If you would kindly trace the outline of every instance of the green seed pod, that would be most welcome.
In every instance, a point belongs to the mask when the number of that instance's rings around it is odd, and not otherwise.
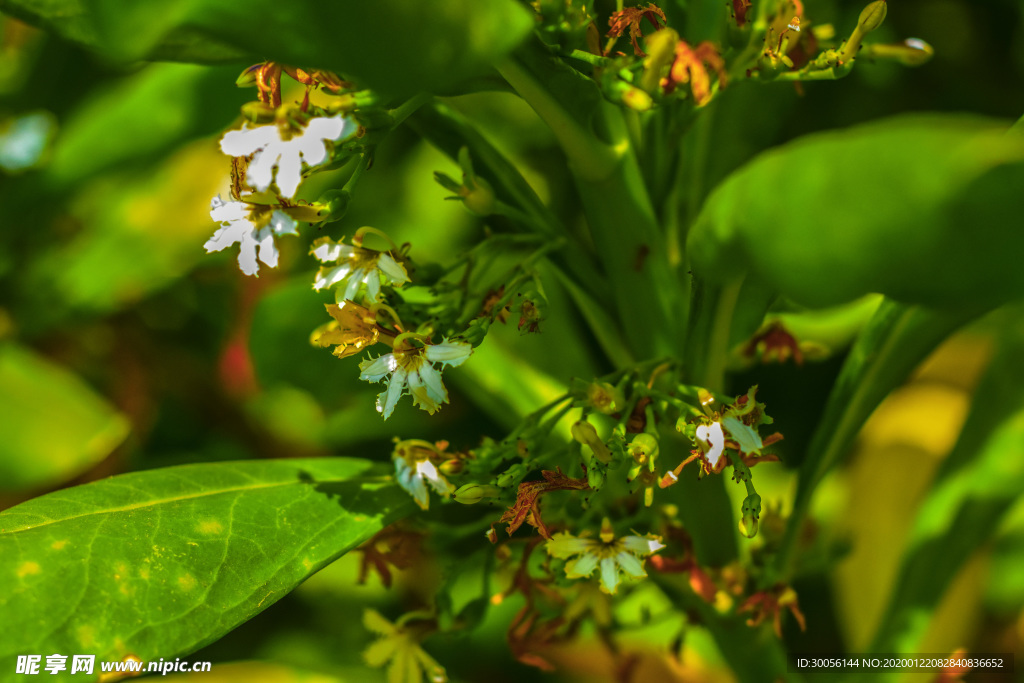
[[[500,495],[501,489],[495,486],[487,485],[476,483],[471,483],[463,486],[456,490],[453,495],[454,499],[460,503],[469,505],[474,504],[486,499],[494,498]]]
[[[598,490],[602,487],[605,481],[605,473],[603,469],[595,466],[596,467],[590,467],[587,471],[588,484],[591,489]]]
[[[739,525],[740,531],[748,538],[753,538],[757,535],[758,527],[758,522],[761,511],[761,497],[757,494],[751,494],[746,497],[741,506],[741,512],[742,516]]]

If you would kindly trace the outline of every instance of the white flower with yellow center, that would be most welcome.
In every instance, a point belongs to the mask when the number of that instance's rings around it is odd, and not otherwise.
[[[447,365],[460,366],[472,352],[472,346],[466,342],[446,341],[440,344],[417,347],[410,344],[400,336],[395,340],[393,352],[374,359],[367,359],[360,363],[360,379],[371,382],[378,382],[388,377],[388,386],[378,397],[376,407],[385,419],[390,416],[397,402],[407,389],[412,396],[414,405],[432,414],[448,401],[447,391],[442,382],[440,371],[434,368],[433,363],[440,363],[442,368]]]
[[[400,486],[410,494],[421,509],[428,510],[429,504],[428,484],[439,495],[446,497],[451,495],[455,489],[442,475],[433,461],[442,457],[437,448],[428,442],[417,440],[406,440],[398,443],[393,454],[396,472],[396,479]]]
[[[222,250],[237,243],[240,247],[238,261],[242,272],[248,275],[258,275],[257,251],[260,261],[272,268],[278,264],[278,253],[274,240],[275,236],[290,234],[297,235],[296,221],[283,210],[274,207],[238,201],[225,202],[219,195],[211,200],[211,218],[222,225],[204,245],[208,253]]]
[[[620,571],[633,578],[646,577],[643,558],[665,547],[658,536],[648,534],[644,536],[629,535],[616,539],[610,521],[605,517],[598,539],[576,537],[566,532],[557,533],[546,544],[547,551],[552,557],[568,560],[565,565],[566,576],[571,579],[588,577],[600,567],[600,590],[614,595],[621,580]]]
[[[311,118],[301,129],[294,129],[298,124],[289,121],[276,125],[248,127],[226,133],[220,143],[221,150],[229,156],[242,157],[253,155],[246,172],[246,182],[258,191],[266,191],[274,179],[283,198],[293,198],[302,179],[303,163],[311,167],[323,163],[327,157],[326,141],[338,140],[352,132],[356,126],[353,122],[340,116]]]
[[[325,288],[338,286],[337,299],[353,301],[362,285],[366,285],[367,299],[372,302],[379,301],[381,284],[400,285],[409,281],[407,271],[389,252],[372,250],[361,246],[350,246],[324,237],[314,241],[310,253],[322,263],[337,265],[321,267],[315,276],[313,288],[318,291]]]

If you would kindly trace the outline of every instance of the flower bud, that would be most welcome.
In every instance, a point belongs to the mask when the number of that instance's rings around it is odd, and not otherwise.
[[[346,214],[351,201],[351,194],[345,190],[334,189],[324,192],[319,198],[318,203],[325,205],[328,214],[323,218],[324,222],[333,222],[342,219]]]
[[[595,428],[590,423],[585,420],[580,420],[572,425],[571,430],[571,434],[576,441],[590,447],[595,457],[601,462],[606,464],[612,460],[611,453],[606,444],[599,438]]]
[[[746,497],[743,502],[741,508],[742,517],[739,523],[739,530],[748,538],[753,538],[757,535],[758,527],[758,522],[761,511],[761,497],[757,494],[751,494]]]
[[[638,464],[642,464],[653,461],[657,456],[659,452],[659,445],[658,441],[653,435],[646,433],[642,433],[636,435],[630,443],[627,449],[630,455]]]
[[[479,217],[486,217],[493,214],[496,205],[494,192],[490,185],[484,178],[474,177],[461,189],[460,193],[463,198],[463,203],[471,213]]]
[[[861,55],[877,59],[887,59],[894,60],[908,67],[915,67],[923,65],[930,61],[934,54],[934,49],[925,41],[915,38],[909,38],[902,43],[894,44],[876,44],[866,45],[861,52]]]
[[[471,483],[463,486],[456,490],[453,495],[454,499],[460,503],[469,505],[474,504],[486,499],[494,498],[500,495],[501,489],[495,486],[479,484],[480,483]]]
[[[650,95],[645,91],[629,85],[622,95],[622,102],[629,108],[638,112],[645,112],[651,109],[653,105],[653,101]]]
[[[603,486],[606,476],[604,470],[596,466],[588,468],[587,473],[588,485],[591,489],[598,490]]]
[[[247,68],[240,74],[236,80],[236,86],[241,87],[255,87],[258,83],[257,73],[264,65],[263,61],[262,63],[255,64]]]
[[[876,30],[883,22],[886,17],[887,11],[887,5],[886,0],[877,0],[867,6],[862,12],[859,18],[858,27],[863,33],[867,33]]]
[[[441,463],[441,464],[438,468],[443,474],[450,475],[460,474],[463,471],[465,464],[463,460],[459,458],[451,458]]]
[[[608,383],[593,382],[587,386],[587,403],[596,410],[604,414],[611,414],[621,410],[625,400],[621,390]]]

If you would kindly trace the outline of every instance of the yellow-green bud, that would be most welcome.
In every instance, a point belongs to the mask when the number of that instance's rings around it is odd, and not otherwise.
[[[588,484],[591,489],[598,490],[602,487],[605,481],[605,472],[600,468],[595,466],[589,468],[587,471]]]
[[[453,495],[454,499],[460,503],[469,505],[474,504],[486,499],[494,498],[500,495],[501,489],[495,486],[474,483],[470,483],[463,486],[456,490]]]
[[[629,86],[622,95],[622,102],[629,108],[638,112],[645,112],[651,109],[653,105],[653,101],[650,95],[645,91],[635,87]]]
[[[265,64],[261,62],[247,68],[240,74],[236,80],[236,86],[241,87],[254,87],[258,85],[257,73]]]
[[[741,508],[741,519],[739,523],[739,530],[748,538],[753,538],[757,535],[758,527],[758,522],[761,511],[761,497],[757,494],[751,494],[746,497],[743,502]]]
[[[470,186],[466,186],[460,191],[465,206],[471,213],[479,217],[487,217],[494,213],[495,205],[495,194],[489,183],[484,179],[477,176],[468,181]]]
[[[874,44],[866,45],[861,52],[861,55],[878,59],[891,59],[909,67],[916,67],[926,64],[934,55],[934,49],[925,41],[915,38],[909,38],[902,43],[894,44]]]
[[[862,12],[859,18],[858,27],[864,34],[875,30],[883,23],[887,13],[887,5],[886,0],[877,0],[867,6]]]
[[[654,460],[657,456],[659,452],[659,444],[657,440],[653,435],[646,433],[642,433],[636,435],[630,443],[627,448],[630,455],[638,464],[643,464]]]
[[[576,441],[590,447],[595,457],[601,462],[606,464],[610,462],[612,458],[610,450],[599,437],[595,429],[590,423],[585,420],[580,420],[573,424],[571,428],[571,434]]]
[[[620,411],[624,403],[624,397],[621,391],[609,383],[600,382],[593,382],[587,386],[587,401],[591,407],[604,414],[611,414]]]

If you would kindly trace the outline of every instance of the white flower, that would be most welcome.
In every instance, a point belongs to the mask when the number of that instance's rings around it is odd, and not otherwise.
[[[442,368],[446,365],[458,366],[464,362],[472,352],[472,347],[466,342],[446,342],[440,344],[415,347],[399,343],[392,352],[375,359],[367,359],[360,363],[360,379],[371,382],[378,382],[388,376],[388,386],[378,397],[376,407],[386,420],[390,416],[397,402],[407,388],[413,397],[413,404],[432,414],[444,403],[448,403],[448,394],[441,380],[440,372],[433,367],[433,363],[441,363]]]
[[[220,143],[221,150],[226,154],[236,157],[254,156],[249,163],[246,178],[247,183],[258,191],[266,191],[276,175],[276,182],[282,197],[293,198],[301,181],[303,162],[312,167],[325,162],[327,155],[326,140],[336,140],[352,131],[356,124],[339,116],[328,118],[324,117],[311,119],[302,130],[284,138],[278,125],[267,125],[226,132]]]
[[[609,520],[605,518],[598,539],[576,537],[566,532],[556,534],[545,545],[550,556],[568,560],[565,565],[566,577],[572,579],[588,577],[600,566],[601,591],[614,595],[620,580],[620,571],[634,578],[646,577],[643,558],[663,548],[660,537],[652,535],[639,536],[631,535],[616,539]]]
[[[222,225],[204,245],[207,253],[219,251],[238,243],[240,247],[238,260],[241,270],[248,275],[257,275],[259,267],[257,261],[257,247],[259,254],[259,260],[271,267],[277,267],[278,253],[274,240],[276,235],[297,234],[296,221],[283,211],[272,207],[238,201],[224,202],[219,195],[211,200],[211,218]]]
[[[322,263],[334,263],[338,265],[321,267],[315,277],[313,287],[318,291],[327,287],[339,286],[337,300],[354,300],[362,284],[366,284],[368,301],[374,302],[379,299],[381,284],[400,285],[410,280],[404,267],[388,252],[377,251],[358,246],[349,246],[324,237],[314,241],[310,252]]]
[[[724,450],[725,444],[725,436],[720,422],[715,422],[710,425],[700,424],[696,430],[696,438],[710,466],[715,467]]]
[[[419,507],[426,511],[429,507],[428,484],[438,494],[446,497],[451,495],[455,489],[442,475],[433,461],[444,457],[434,445],[416,439],[399,442],[393,454],[397,483],[412,496]]]

